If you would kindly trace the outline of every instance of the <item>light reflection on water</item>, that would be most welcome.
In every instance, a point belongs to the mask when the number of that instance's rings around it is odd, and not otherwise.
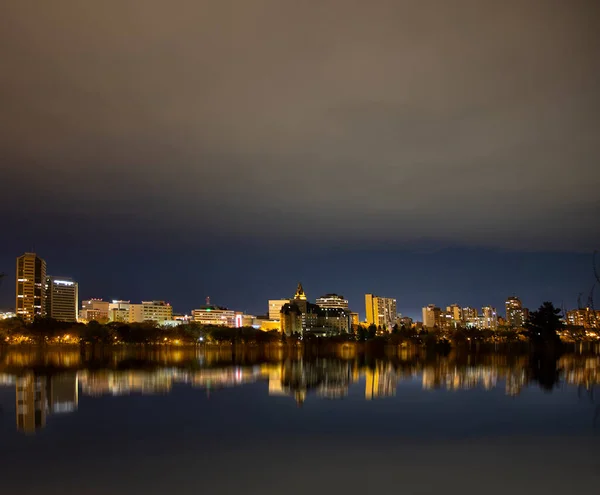
[[[404,383],[417,384],[423,391],[438,390],[501,390],[507,396],[517,397],[525,388],[538,387],[549,392],[566,387],[576,387],[580,396],[586,396],[593,404],[595,388],[600,384],[600,356],[596,354],[566,354],[557,359],[526,355],[492,354],[473,354],[425,355],[419,351],[404,349],[392,356],[357,355],[351,349],[343,348],[326,357],[303,357],[299,352],[284,352],[281,348],[261,349],[141,348],[44,350],[37,348],[7,348],[2,351],[0,366],[0,386],[14,388],[16,427],[19,432],[32,433],[44,428],[52,415],[77,413],[80,397],[125,396],[132,394],[169,394],[176,385],[191,387],[208,395],[217,393],[221,389],[259,382],[266,383],[265,393],[272,397],[288,397],[301,407],[307,400],[344,399],[351,389],[360,389],[360,396],[366,400],[395,397],[398,387]],[[597,406],[594,421],[597,421],[600,410]]]

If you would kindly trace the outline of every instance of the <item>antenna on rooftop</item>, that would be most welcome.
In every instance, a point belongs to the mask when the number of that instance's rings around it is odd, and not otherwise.
[[[210,306],[210,296],[207,296],[206,299],[206,305],[209,306]]]

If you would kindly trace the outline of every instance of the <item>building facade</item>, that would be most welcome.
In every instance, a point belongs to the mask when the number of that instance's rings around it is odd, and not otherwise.
[[[492,307],[482,307],[482,315],[481,319],[480,328],[488,329],[493,330],[497,330],[498,326],[498,318],[496,309]]]
[[[522,303],[519,298],[515,296],[512,296],[506,299],[505,305],[506,319],[506,324],[512,328],[523,328],[528,318],[528,312],[527,308],[523,308]]]
[[[46,262],[34,253],[26,253],[16,259],[16,293],[15,312],[17,316],[28,322],[32,322],[35,317],[45,316],[46,312],[46,293],[45,289],[46,279]]]
[[[369,325],[373,324],[379,327],[391,330],[395,324],[397,316],[396,299],[376,296],[372,294],[365,294],[366,321]]]
[[[223,307],[211,305],[205,305],[192,311],[193,321],[203,325],[211,325],[232,327],[236,327],[236,312]]]
[[[322,308],[332,308],[349,309],[349,305],[348,300],[344,299],[343,295],[331,294],[327,294],[316,299],[316,304]]]
[[[130,301],[120,300],[113,300],[109,305],[108,311],[109,313],[108,317],[110,322],[114,322],[129,323],[129,312],[131,304]]]
[[[587,307],[574,310],[567,311],[566,315],[567,323],[570,325],[596,329],[600,328],[600,310],[595,310],[591,308]]]
[[[82,301],[81,305],[81,309],[79,312],[79,320],[85,322],[96,321],[100,323],[107,323],[109,320],[109,307],[110,303],[101,299],[90,299]]]
[[[437,328],[441,328],[441,309],[434,304],[430,304],[426,307],[422,308],[423,326],[428,329]]]
[[[269,320],[275,321],[279,321],[280,317],[281,309],[284,305],[290,303],[292,299],[276,299],[268,301],[268,316]]]
[[[129,323],[155,322],[162,325],[165,321],[171,321],[173,313],[172,306],[164,301],[142,301],[141,304],[130,304],[129,311]]]
[[[59,321],[74,322],[78,321],[78,309],[79,305],[78,292],[78,283],[69,278],[64,277],[48,276],[46,280],[45,288],[46,292],[46,316]]]

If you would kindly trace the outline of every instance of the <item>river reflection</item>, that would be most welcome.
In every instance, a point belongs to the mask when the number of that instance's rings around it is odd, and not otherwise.
[[[265,393],[273,397],[288,397],[301,407],[307,400],[344,399],[352,388],[360,387],[361,395],[367,401],[395,396],[401,383],[407,382],[424,390],[501,390],[506,396],[518,396],[525,387],[538,387],[549,392],[565,386],[577,387],[579,394],[594,400],[594,388],[600,384],[600,356],[595,354],[566,354],[557,359],[540,356],[497,354],[456,354],[427,356],[419,352],[404,350],[393,356],[356,355],[344,349],[335,356],[324,357],[292,355],[279,349],[212,350],[177,348],[122,348],[115,350],[52,350],[9,348],[3,350],[0,363],[0,386],[15,387],[16,430],[31,434],[45,427],[53,415],[75,414],[78,410],[80,397],[123,396],[134,394],[168,394],[178,385],[195,389],[208,396],[222,389],[258,382],[266,382]],[[595,420],[600,412],[596,407]]]

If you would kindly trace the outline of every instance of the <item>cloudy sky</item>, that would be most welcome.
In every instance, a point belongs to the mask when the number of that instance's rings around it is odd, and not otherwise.
[[[11,306],[15,256],[32,247],[49,262],[49,272],[79,277],[82,297],[169,298],[179,311],[188,311],[212,294],[222,304],[260,313],[266,298],[288,295],[299,278],[313,289],[346,293],[362,313],[364,292],[387,291],[407,313],[429,302],[480,304],[479,297],[499,305],[507,293],[524,291],[536,306],[541,296],[573,299],[592,284],[590,253],[600,246],[600,90],[600,7],[595,0],[389,0],[172,0],[106,0],[102,2],[9,0],[0,6],[0,211],[3,228],[0,250],[0,270],[8,274],[0,291],[0,305]],[[474,291],[483,272],[490,283]]]

